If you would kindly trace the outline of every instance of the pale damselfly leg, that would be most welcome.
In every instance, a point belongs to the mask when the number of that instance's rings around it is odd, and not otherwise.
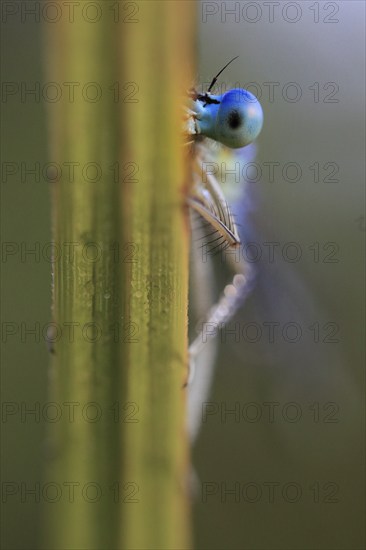
[[[236,224],[229,205],[217,180],[211,173],[204,173],[203,167],[212,157],[209,144],[210,140],[232,149],[242,148],[252,143],[260,133],[263,122],[263,113],[259,101],[249,91],[241,89],[232,89],[221,95],[214,95],[210,93],[219,75],[237,57],[235,57],[214,77],[207,92],[201,94],[192,88],[189,94],[189,102],[186,112],[186,127],[187,141],[194,157],[193,165],[192,186],[186,203],[211,227],[210,239],[205,245],[209,253],[219,252],[228,248],[234,249],[241,246],[241,242]],[[226,286],[218,302],[210,309],[205,322],[206,326],[218,327],[229,321],[243,302],[251,287],[251,274],[244,260],[237,262],[231,261],[235,273],[232,283]],[[203,328],[189,347],[189,371],[188,384],[193,380],[196,358],[205,346],[208,337],[213,337],[217,331],[203,335]]]

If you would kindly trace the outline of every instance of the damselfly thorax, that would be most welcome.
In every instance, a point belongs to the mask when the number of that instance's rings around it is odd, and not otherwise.
[[[185,130],[187,137],[187,144],[194,157],[193,162],[192,183],[187,202],[194,212],[205,222],[209,229],[205,235],[207,251],[212,254],[229,247],[238,247],[241,243],[237,227],[229,205],[217,179],[205,167],[214,158],[210,144],[214,142],[233,149],[241,148],[253,142],[261,131],[263,120],[262,108],[255,96],[248,91],[241,89],[232,89],[221,95],[214,95],[210,93],[218,77],[231,61],[213,79],[206,93],[198,93],[195,89],[190,90],[186,114]],[[231,284],[227,285],[219,302],[212,307],[207,317],[207,323],[224,323],[233,315],[249,290],[246,266],[242,262],[234,267],[236,274]],[[204,343],[200,333],[190,347],[190,379],[193,375],[194,359]]]

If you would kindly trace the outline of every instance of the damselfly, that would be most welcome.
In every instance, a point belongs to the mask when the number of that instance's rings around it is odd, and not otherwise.
[[[192,188],[187,199],[188,204],[206,223],[211,230],[206,236],[209,240],[204,244],[207,253],[219,252],[229,247],[239,247],[241,243],[237,227],[229,205],[216,178],[204,168],[213,159],[209,141],[234,149],[245,147],[254,141],[260,132],[263,124],[263,113],[259,101],[249,91],[241,89],[232,89],[221,95],[213,95],[211,91],[221,73],[237,56],[224,66],[213,79],[206,93],[199,93],[193,88],[189,93],[189,105],[186,111],[186,125],[187,141],[194,157],[193,164]],[[206,325],[217,327],[231,318],[250,290],[250,273],[245,261],[232,262],[236,273],[231,284],[227,285],[220,299],[210,310],[206,319]],[[190,346],[190,368],[189,383],[193,378],[196,358],[207,340],[207,335],[201,331]]]

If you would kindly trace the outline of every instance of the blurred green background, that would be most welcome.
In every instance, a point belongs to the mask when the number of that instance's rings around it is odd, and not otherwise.
[[[196,549],[364,549],[364,312],[364,114],[365,55],[364,2],[285,2],[202,2],[197,4],[199,25],[199,82],[207,83],[230,58],[240,55],[219,80],[227,85],[257,83],[266,121],[258,143],[256,162],[264,169],[261,180],[248,186],[253,208],[243,223],[243,235],[262,246],[263,257],[256,265],[258,282],[246,305],[233,320],[243,327],[252,322],[264,330],[257,343],[230,337],[220,344],[214,383],[210,399],[212,406],[192,452],[197,476],[194,510],[194,533]],[[2,421],[2,481],[26,487],[42,482],[46,423],[29,414],[23,418],[14,408],[24,402],[29,407],[47,402],[48,351],[44,341],[29,335],[22,337],[21,326],[45,325],[50,320],[51,264],[39,253],[22,255],[23,251],[41,247],[51,241],[50,184],[42,175],[38,181],[31,174],[22,180],[21,168],[48,162],[46,118],[47,103],[28,95],[23,102],[20,91],[2,98],[2,328],[2,398],[9,413]],[[42,71],[42,26],[28,15],[23,22],[19,14],[3,18],[2,33],[2,82],[22,86],[46,81]],[[28,549],[40,547],[41,504],[28,497],[22,501],[21,492],[4,499],[2,536],[4,549]],[[279,242],[278,252],[291,241],[303,252],[300,261],[291,263],[277,253],[273,262],[268,261],[268,242]],[[289,343],[280,333],[288,322],[297,323],[303,331],[297,343]],[[285,163],[297,163],[303,172],[298,182],[290,182],[281,175]],[[273,343],[269,341],[265,323],[278,323]],[[279,162],[272,183],[264,163]],[[336,163],[339,169],[334,182],[326,181],[332,170],[327,163]],[[286,87],[291,82],[302,91],[298,101],[292,101],[295,87]],[[225,284],[229,273],[223,270],[217,285]],[[314,163],[319,163],[319,182],[314,182]],[[273,98],[269,96],[269,82],[276,83]],[[224,413],[236,407],[240,417]],[[318,326],[319,342],[313,341]],[[18,334],[5,334],[14,327]],[[268,415],[272,403],[273,418]]]

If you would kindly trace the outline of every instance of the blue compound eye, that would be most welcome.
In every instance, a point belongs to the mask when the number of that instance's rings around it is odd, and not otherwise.
[[[210,102],[206,103],[202,99],[198,104],[198,121],[201,134],[217,141],[231,148],[238,148],[246,146],[255,140],[260,133],[263,123],[263,112],[260,104],[256,97],[248,91],[241,89],[233,89],[220,96],[210,95]]]
[[[263,112],[260,104],[254,95],[245,90],[237,89],[233,89],[221,96],[219,107],[216,115],[215,128],[218,141],[229,147],[234,148],[244,147],[254,141],[260,133],[263,123]]]

